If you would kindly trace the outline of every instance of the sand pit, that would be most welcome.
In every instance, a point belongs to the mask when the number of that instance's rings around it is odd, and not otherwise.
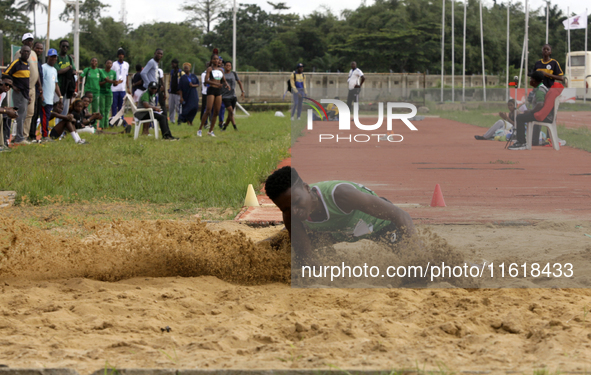
[[[279,228],[254,229],[231,222],[205,225],[200,223],[130,221],[90,228],[84,236],[52,233],[6,221],[0,248],[3,258],[0,265],[0,363],[13,367],[72,367],[84,375],[105,366],[151,368],[304,368],[391,369],[412,368],[493,371],[514,370],[527,372],[540,367],[570,371],[583,371],[591,369],[591,291],[582,289],[293,289],[288,285],[289,256],[254,246],[253,242],[276,232]],[[591,255],[591,239],[582,234],[591,228],[590,223],[542,222],[535,226],[496,227],[489,225],[436,225],[429,228],[456,248],[474,256],[512,246],[534,253],[558,238],[566,250]],[[171,332],[162,332],[167,325]]]

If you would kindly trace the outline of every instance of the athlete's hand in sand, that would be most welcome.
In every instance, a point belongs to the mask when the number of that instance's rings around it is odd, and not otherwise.
[[[278,250],[282,249],[285,245],[289,245],[289,236],[286,229],[284,227],[284,229],[280,231],[274,235],[263,240],[256,242],[256,245],[268,243],[273,249]]]

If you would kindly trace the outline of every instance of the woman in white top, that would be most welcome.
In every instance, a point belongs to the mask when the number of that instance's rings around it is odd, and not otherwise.
[[[210,67],[208,67],[205,73],[205,79],[202,84],[208,84],[206,108],[202,118],[200,127],[197,134],[200,138],[202,135],[202,129],[213,111],[213,117],[210,126],[210,130],[207,134],[215,138],[213,131],[221,107],[222,99],[222,85],[230,89],[230,88],[225,79],[223,69],[218,67],[219,56],[214,53],[211,58],[210,63]]]

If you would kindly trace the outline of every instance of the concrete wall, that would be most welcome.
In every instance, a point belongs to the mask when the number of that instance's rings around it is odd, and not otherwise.
[[[441,75],[430,75],[403,73],[365,73],[366,80],[362,88],[362,96],[367,91],[374,91],[389,92],[396,96],[408,97],[417,89],[432,89],[440,85]],[[287,82],[291,73],[269,72],[237,72],[243,83],[248,99],[253,100],[276,100],[282,98],[287,89]],[[305,73],[307,91],[323,97],[333,97],[338,96],[342,99],[346,99],[348,91],[347,79],[348,73]],[[466,88],[482,87],[482,76],[466,76]],[[486,76],[487,86],[499,85],[499,76]],[[455,76],[455,86],[461,88],[462,82],[462,76]],[[452,81],[451,76],[445,76],[445,85],[451,85]],[[285,100],[291,100],[288,94]]]

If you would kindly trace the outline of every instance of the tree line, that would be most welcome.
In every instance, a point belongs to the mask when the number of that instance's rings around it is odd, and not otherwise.
[[[348,71],[350,62],[355,60],[361,69],[368,72],[426,72],[430,74],[441,74],[441,26],[442,2],[427,0],[377,0],[372,4],[335,14],[329,9],[322,9],[303,16],[290,12],[285,3],[270,3],[274,9],[268,12],[254,4],[239,4],[237,12],[237,57],[239,71],[292,71],[298,62],[304,62],[307,71]],[[116,50],[121,46],[127,53],[127,60],[132,64],[145,64],[152,56],[156,47],[165,49],[163,66],[168,69],[173,58],[192,63],[197,73],[203,70],[213,48],[218,48],[223,59],[230,59],[232,51],[232,11],[220,0],[189,0],[180,7],[188,16],[182,23],[157,22],[146,24],[133,28],[101,14],[109,6],[98,0],[86,0],[80,8],[80,67],[89,66],[91,57],[97,57],[102,66],[107,59],[115,59]],[[506,27],[507,3],[495,2],[483,7],[483,19],[486,73],[504,75],[506,64]],[[16,0],[5,0],[0,3],[0,29],[4,31],[4,50],[9,51],[9,44],[19,44],[22,34],[33,30],[30,15],[31,7],[17,6]],[[479,1],[468,0],[466,34],[466,74],[482,74],[480,39]],[[524,4],[518,2],[510,4],[510,64],[513,76],[520,66],[525,24]],[[567,48],[567,35],[562,23],[567,17],[557,4],[551,4],[549,15],[549,42],[553,48],[553,55],[564,67]],[[530,9],[529,50],[530,68],[541,55],[541,48],[545,41],[546,7]],[[463,3],[455,1],[455,74],[462,74]],[[445,72],[451,74],[451,1],[446,1]],[[584,30],[573,30],[571,34],[571,51],[584,50]],[[69,18],[73,11],[70,6],[59,16],[64,20]],[[51,47],[57,49],[60,38],[51,41]],[[24,3],[38,0],[20,0]],[[72,34],[65,37],[72,40]]]

